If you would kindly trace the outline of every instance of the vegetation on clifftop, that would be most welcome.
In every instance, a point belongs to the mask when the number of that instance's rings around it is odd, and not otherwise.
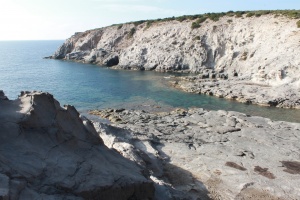
[[[133,24],[136,26],[146,23],[145,29],[150,28],[154,23],[173,21],[175,20],[181,22],[188,20],[192,21],[197,20],[192,23],[191,28],[193,29],[201,27],[201,23],[202,23],[208,19],[212,20],[213,21],[217,21],[222,17],[226,16],[239,18],[242,17],[259,17],[263,15],[267,15],[270,14],[274,15],[274,17],[284,16],[293,19],[300,19],[300,10],[261,10],[257,11],[232,11],[217,13],[209,13],[194,15],[187,15],[176,17],[172,17],[161,19],[147,20],[143,20],[125,23],[124,24]],[[122,24],[114,24],[111,26],[117,26],[119,30],[121,27],[122,29]],[[300,21],[298,24],[297,22],[297,27],[300,28]]]
[[[135,28],[131,28],[130,32],[129,32],[127,37],[128,39],[132,38],[136,31],[136,29]]]

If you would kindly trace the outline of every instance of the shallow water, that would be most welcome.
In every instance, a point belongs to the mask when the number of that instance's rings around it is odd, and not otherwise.
[[[56,60],[42,59],[43,57],[51,55],[64,41],[0,41],[0,87],[10,99],[15,99],[21,90],[30,90],[46,91],[54,94],[55,98],[59,100],[61,104],[73,104],[79,111],[84,112],[91,109],[108,108],[114,107],[137,108],[144,109],[155,106],[157,108],[166,109],[176,107],[201,107],[212,110],[230,110],[242,112],[247,114],[268,117],[275,120],[282,120],[287,121],[300,122],[300,111],[248,105],[236,102],[209,96],[185,93],[172,88],[168,87],[167,80],[163,78],[169,74],[153,72],[114,70],[93,65]]]

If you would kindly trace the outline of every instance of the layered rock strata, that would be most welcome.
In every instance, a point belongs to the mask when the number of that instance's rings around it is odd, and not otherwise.
[[[192,24],[198,19],[192,20],[159,22],[150,24],[144,23],[136,26],[134,23],[108,27],[77,33],[68,39],[50,58],[70,60],[86,63],[91,63],[115,68],[164,71],[183,71],[201,73],[207,69],[215,72],[211,76],[232,78],[239,77],[242,81],[226,84],[231,86],[240,84],[262,86],[257,88],[265,90],[264,85],[272,88],[272,91],[283,91],[279,94],[275,93],[270,96],[270,91],[266,96],[255,97],[254,103],[284,107],[299,108],[299,96],[300,52],[300,30],[296,24],[297,20],[278,15],[270,14],[257,17],[248,17],[244,15],[240,18],[225,16],[216,21],[206,19],[199,28],[192,28]],[[248,94],[242,87],[237,87],[238,99],[249,102]],[[193,87],[186,90],[199,90]],[[282,99],[288,102],[281,103]],[[219,86],[222,90],[222,82]],[[225,95],[213,93],[219,96]]]
[[[163,199],[179,199],[185,197],[189,199],[259,199],[263,200],[270,199],[298,199],[300,195],[299,187],[300,183],[300,124],[277,121],[255,116],[248,116],[239,112],[216,111],[209,111],[199,108],[187,110],[179,109],[169,113],[155,113],[133,110],[115,110],[111,109],[92,111],[91,113],[110,120],[112,124],[106,125],[94,123],[104,142],[108,146],[116,149],[123,155],[144,167],[159,186],[157,190],[164,194]]]
[[[0,92],[0,195],[0,199],[97,199],[154,199],[154,183],[142,174],[142,169],[133,162],[126,159],[116,152],[106,147],[93,126],[89,120],[82,118],[73,106],[67,105],[63,109],[51,94],[38,92],[22,92],[18,99],[9,101],[1,90]]]
[[[300,91],[298,87],[294,87],[289,84],[284,84],[276,86],[272,86],[268,84],[264,83],[259,83],[253,82],[244,78],[234,77],[228,78],[228,74],[217,74],[212,70],[205,70],[205,72],[200,74],[196,76],[180,77],[173,78],[173,80],[170,80],[170,85],[186,92],[192,93],[209,95],[227,99],[234,100],[244,103],[251,104],[256,104],[262,106],[269,106],[281,108],[289,108],[300,109]]]

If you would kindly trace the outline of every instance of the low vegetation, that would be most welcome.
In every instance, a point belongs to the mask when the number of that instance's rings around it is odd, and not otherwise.
[[[201,40],[200,36],[195,36],[197,37],[193,38],[193,41]]]
[[[136,29],[135,28],[131,28],[130,32],[129,32],[127,37],[128,39],[132,38],[136,31]]]
[[[297,20],[297,24],[296,22],[298,28],[300,28],[300,20],[298,22]]]
[[[263,15],[273,14],[275,18],[276,17],[283,16],[293,19],[300,19],[300,10],[261,10],[257,11],[232,11],[217,13],[209,13],[194,15],[187,15],[176,17],[171,17],[162,19],[148,20],[142,20],[133,22],[129,22],[125,24],[133,24],[137,26],[145,24],[145,29],[147,29],[152,25],[155,23],[173,21],[175,20],[179,22],[182,22],[187,20],[194,21],[191,26],[192,29],[199,28],[203,22],[209,19],[213,21],[217,21],[222,17],[226,16],[231,17],[241,18],[242,17],[259,17]],[[122,24],[115,24],[112,26],[118,26],[118,30]],[[229,20],[227,22],[231,24],[232,20],[229,22]],[[131,37],[132,37],[135,32],[134,30]],[[299,27],[298,22],[297,23],[297,27]],[[132,32],[130,31],[129,35]]]
[[[201,25],[199,23],[193,22],[191,26],[192,29],[195,29],[201,27]]]
[[[121,25],[118,25],[118,30],[122,28],[123,26],[123,24],[119,24]]]
[[[253,17],[251,16],[256,15],[254,13],[250,12],[246,14],[246,17]]]
[[[146,29],[150,28],[152,24],[154,21],[152,20],[148,20],[150,21],[147,21],[145,29]]]

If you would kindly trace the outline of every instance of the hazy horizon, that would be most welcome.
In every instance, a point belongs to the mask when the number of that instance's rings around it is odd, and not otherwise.
[[[176,0],[100,0],[66,0],[62,1],[56,0],[49,1],[45,0],[29,0],[25,1],[19,0],[0,0],[1,4],[0,11],[0,23],[3,29],[0,33],[0,41],[48,40],[64,40],[72,35],[76,32],[81,32],[91,29],[103,27],[115,24],[141,20],[154,19],[186,15],[201,14],[211,12],[226,12],[230,10],[236,11],[255,10],[285,10],[300,9],[300,1],[290,0],[283,1],[279,0],[266,0],[262,2],[261,0],[245,0],[242,2],[238,0],[225,1],[217,0],[207,2],[202,0],[197,1],[193,0],[180,1]]]

